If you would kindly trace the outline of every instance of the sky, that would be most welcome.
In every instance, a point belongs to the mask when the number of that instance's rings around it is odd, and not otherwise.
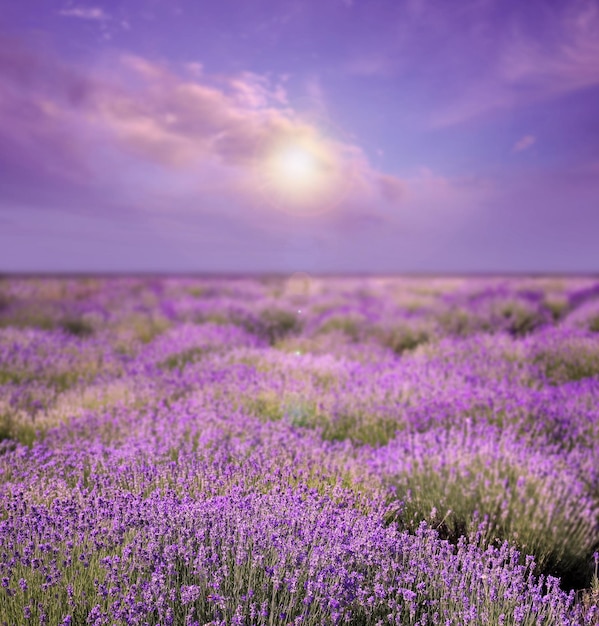
[[[599,0],[193,0],[0,0],[0,272],[87,272],[328,273],[599,272]]]

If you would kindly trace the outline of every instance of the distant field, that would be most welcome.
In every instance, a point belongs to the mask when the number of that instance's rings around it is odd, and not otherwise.
[[[300,274],[287,278],[224,279],[176,278],[3,278],[0,287],[0,625],[331,625],[599,625],[599,278],[319,278]]]

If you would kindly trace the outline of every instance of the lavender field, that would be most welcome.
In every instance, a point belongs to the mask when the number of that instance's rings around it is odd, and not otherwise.
[[[599,278],[321,278],[298,274],[288,278],[3,278],[0,285],[0,625],[325,625],[599,625]]]

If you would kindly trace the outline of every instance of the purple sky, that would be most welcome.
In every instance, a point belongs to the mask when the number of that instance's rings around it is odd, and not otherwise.
[[[0,22],[0,271],[92,271],[323,272],[599,271],[599,0],[309,0],[144,0],[7,2],[3,3]],[[281,169],[287,147],[301,144],[310,154],[307,174]]]

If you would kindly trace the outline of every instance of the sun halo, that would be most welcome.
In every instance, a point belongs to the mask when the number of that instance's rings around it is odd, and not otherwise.
[[[313,134],[300,136],[284,136],[272,143],[265,149],[257,160],[257,170],[262,195],[271,206],[297,213],[309,214],[329,210],[336,202],[339,190],[343,185],[342,164],[333,144]]]

